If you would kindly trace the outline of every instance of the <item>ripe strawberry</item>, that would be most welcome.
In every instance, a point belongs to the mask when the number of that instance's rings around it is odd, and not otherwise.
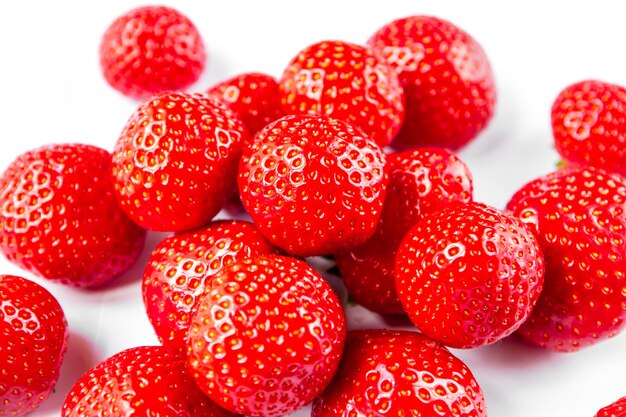
[[[269,245],[254,225],[245,221],[232,220],[211,222],[207,227],[190,232],[174,235],[163,240],[152,252],[143,276],[142,291],[144,304],[151,323],[162,344],[182,352],[186,349],[186,335],[197,298],[203,293],[207,281],[223,268],[241,259],[273,252],[273,248]]]
[[[599,410],[595,417],[626,417],[626,397],[623,397],[611,404]]]
[[[280,256],[261,256],[256,258],[247,258],[221,270],[207,285],[205,293],[200,300],[189,331],[189,362],[195,379],[201,389],[219,405],[231,411],[254,417],[259,416],[270,417],[286,415],[306,405],[328,385],[337,368],[342,353],[345,334],[345,320],[342,308],[328,283],[313,269],[301,260]]]
[[[626,287],[626,182],[622,177],[591,168],[566,168],[536,179],[520,188],[507,204],[507,209],[534,230],[545,255],[546,262],[545,285],[538,303],[529,319],[519,330],[519,334],[535,344],[557,351],[575,351],[617,334],[623,328],[626,315],[626,297],[622,289]]]
[[[485,127],[494,113],[496,94],[491,67],[481,46],[468,34],[450,22],[431,16],[411,16],[390,22],[378,30],[368,41],[368,45],[383,56],[398,73],[404,89],[406,104],[405,121],[397,137],[391,144],[394,148],[404,150],[416,147],[437,146],[458,150],[479,134]]]
[[[215,95],[228,105],[240,118],[246,127],[251,137],[268,124],[282,117],[284,113],[280,102],[278,82],[274,77],[261,73],[244,73],[218,83],[207,90],[207,94]]]
[[[341,41],[324,41],[312,45],[304,49],[293,58],[285,70],[280,81],[280,98],[287,114],[299,114],[303,113],[323,115],[346,121],[361,129],[382,147],[388,144],[398,132],[404,118],[404,94],[397,75],[382,58],[367,47]]]
[[[178,356],[164,346],[142,346],[125,350],[105,360],[83,375],[75,384],[66,398],[61,411],[61,417],[109,417],[142,416],[177,417],[229,417],[234,415],[218,407],[199,391],[190,375],[186,374],[184,358]]]
[[[55,298],[44,288],[33,282],[17,276],[0,275],[0,359],[0,416],[21,416],[38,408],[42,402],[46,400],[56,384],[67,347],[69,334],[63,310]]]
[[[313,401],[311,417],[390,416],[436,416],[459,417],[487,417],[484,397],[481,389],[469,368],[443,346],[416,332],[381,330],[361,330],[348,333],[344,355],[336,375],[328,389]]]
[[[248,139],[244,126],[235,114],[216,98],[200,94],[166,93],[157,96],[142,104],[131,117],[116,143],[112,159],[112,171],[114,188],[122,207],[135,222],[148,229],[164,231],[178,231],[192,229],[208,223],[221,209],[226,199],[235,189],[237,166],[242,146]]]
[[[480,203],[456,204],[426,216],[405,236],[398,250],[395,272],[398,295],[412,322],[426,335],[448,346],[458,348],[468,348],[494,343],[516,330],[529,315],[536,303],[543,285],[544,261],[540,247],[533,233],[514,217]]]
[[[134,224],[123,212],[114,196],[110,175],[111,156],[107,151],[90,145],[74,144],[60,144],[47,146],[26,152],[13,161],[0,178],[0,249],[10,261],[35,274],[61,283],[79,287],[91,287],[103,284],[126,270],[135,262],[142,250],[145,238],[145,231]]]
[[[385,155],[378,145],[347,123],[323,116],[307,115],[289,115],[267,126],[257,135],[253,144],[244,150],[239,169],[239,189],[244,206],[259,229],[271,243],[289,253],[301,256],[328,254],[365,241],[373,234],[381,212],[387,178],[384,168]]]
[[[472,176],[467,166],[455,155],[443,148],[419,148],[414,150],[387,155],[387,168],[389,179],[382,214],[374,235],[364,243],[356,247],[335,254],[335,259],[348,292],[356,302],[375,312],[383,314],[398,314],[404,312],[395,288],[394,268],[397,249],[406,232],[412,227],[426,214],[441,209],[454,202],[468,202],[472,200]]]
[[[104,77],[111,86],[125,95],[135,98],[142,99],[161,92],[184,89],[198,79],[204,69],[206,58],[205,48],[200,33],[191,21],[175,9],[161,6],[146,6],[131,10],[120,16],[109,26],[102,38],[100,46],[100,64]]]
[[[589,165],[626,175],[626,152],[625,148],[626,140],[626,89],[620,86],[599,81],[587,80],[569,86],[559,93],[552,107],[552,126],[556,148],[559,153],[566,161],[583,165]]]

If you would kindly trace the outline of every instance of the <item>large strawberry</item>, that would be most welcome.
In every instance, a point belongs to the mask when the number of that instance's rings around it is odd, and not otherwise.
[[[335,259],[348,292],[356,302],[373,311],[384,314],[395,314],[404,312],[395,288],[394,268],[397,249],[404,235],[425,215],[433,211],[439,210],[454,202],[468,202],[472,200],[472,176],[466,164],[455,155],[443,148],[419,148],[414,150],[388,155],[386,169],[390,177],[380,221],[373,236],[361,245],[335,254]]]
[[[545,286],[538,303],[531,316],[519,330],[519,334],[534,343],[552,350],[563,351],[574,351],[617,334],[623,328],[626,315],[626,295],[623,290],[626,286],[626,181],[622,177],[591,168],[569,168],[559,170],[534,180],[520,188],[507,204],[507,209],[535,231],[546,258]]]
[[[457,150],[464,146],[484,129],[494,113],[496,94],[491,68],[486,55],[481,46],[467,33],[455,25],[445,20],[430,16],[411,16],[390,22],[378,30],[368,41],[368,45],[383,56],[399,74],[405,92],[406,108],[405,121],[398,135],[391,145],[399,150],[422,146],[439,146]]]
[[[611,404],[600,409],[594,417],[626,417],[626,397],[622,397]]]
[[[618,85],[594,80],[586,80],[571,85],[561,91],[553,104],[551,114],[554,139],[557,150],[564,160],[579,164],[593,166],[626,175],[626,89]]]
[[[361,330],[348,333],[344,355],[336,375],[328,389],[313,402],[311,417],[390,416],[408,416],[487,417],[485,401],[481,388],[469,368],[443,346],[416,332],[381,330]]]
[[[0,416],[21,416],[38,408],[48,397],[57,383],[59,372],[67,347],[69,333],[64,313],[56,299],[45,289],[36,283],[20,277],[0,274]]]
[[[212,222],[204,228],[174,235],[163,240],[152,252],[143,276],[142,289],[143,299],[149,319],[162,344],[181,351],[187,348],[185,339],[197,298],[203,293],[207,281],[223,268],[246,257],[252,257],[273,252],[273,248],[269,245],[259,231],[251,223],[233,220]]]
[[[324,115],[343,120],[360,128],[383,148],[396,136],[404,118],[404,94],[397,75],[394,71],[381,57],[368,47],[341,41],[323,41],[309,46],[298,53],[287,66],[280,81],[280,97],[285,111],[289,114],[303,113]]]
[[[100,63],[103,74],[108,83],[123,94],[135,98],[143,98],[166,91],[184,89],[199,78],[204,68],[206,59],[205,49],[200,33],[191,21],[177,10],[162,6],[144,6],[129,11],[118,17],[107,29],[102,38],[100,46]]]
[[[531,230],[514,217],[482,203],[455,204],[426,216],[411,229],[400,244],[397,255],[395,272],[398,295],[412,322],[426,335],[448,346],[458,348],[469,348],[493,343],[514,332],[530,314],[537,301],[542,288],[544,276],[544,259],[537,240]]]
[[[40,276],[59,282],[79,287],[92,287],[105,283],[126,270],[135,262],[144,247],[145,231],[131,221],[119,206],[114,194],[110,176],[111,157],[108,152],[95,146],[78,144],[60,144],[47,146],[26,152],[13,161],[0,178],[0,249],[10,261]]]
[[[142,104],[129,119],[116,143],[112,159],[112,172],[114,188],[122,207],[134,221],[148,229],[164,231],[176,231],[192,229],[208,223],[220,210],[235,188],[237,167],[243,143],[247,142],[247,132],[236,114],[218,99],[207,95],[179,93],[163,93]]]
[[[188,343],[189,363],[196,381],[202,390],[219,405],[229,410],[254,417],[273,417],[286,415],[306,405],[328,385],[337,368],[342,353],[345,334],[345,320],[342,308],[329,284],[314,270],[301,260],[280,256],[261,256],[254,258],[246,258],[222,270],[208,283],[191,323]]]
[[[61,411],[61,417],[125,417],[138,416],[181,417],[234,417],[234,415],[218,407],[212,402],[198,389],[190,375],[186,372],[184,359],[163,346],[142,346],[125,350],[105,360],[83,375],[75,384],[66,398]]]

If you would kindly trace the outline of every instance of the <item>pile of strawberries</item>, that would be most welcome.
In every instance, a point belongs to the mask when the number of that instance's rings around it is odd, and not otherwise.
[[[503,210],[473,200],[472,173],[455,152],[477,137],[493,117],[496,95],[490,64],[480,44],[454,24],[432,16],[410,16],[396,20],[375,31],[364,46],[330,39],[303,48],[288,64],[279,80],[263,73],[240,74],[198,93],[185,92],[203,72],[207,53],[193,22],[172,8],[147,6],[130,11],[113,22],[103,37],[100,49],[102,72],[112,88],[141,102],[121,131],[112,153],[89,144],[54,144],[23,153],[0,176],[0,251],[27,272],[62,284],[96,291],[132,266],[142,252],[147,231],[172,232],[153,251],[143,273],[142,290],[146,312],[162,345],[134,347],[112,356],[80,377],[65,400],[60,416],[284,416],[311,404],[311,416],[487,416],[485,399],[473,372],[447,348],[467,349],[492,344],[515,333],[531,343],[552,351],[575,352],[620,333],[626,314],[626,155],[626,88],[589,80],[566,87],[555,101],[551,112],[555,144],[565,164],[518,189]],[[21,416],[35,409],[48,397],[57,382],[69,335],[62,307],[42,286],[21,277],[0,274],[0,416]],[[416,330],[348,329],[342,303],[310,259],[320,256],[333,259],[352,301],[382,315],[408,315]],[[625,398],[600,411],[597,416],[625,416]],[[231,214],[231,220],[213,220],[223,210]]]

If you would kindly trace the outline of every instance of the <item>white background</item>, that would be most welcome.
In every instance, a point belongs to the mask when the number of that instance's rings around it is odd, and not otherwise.
[[[270,1],[228,1],[163,1],[185,13],[196,23],[206,42],[209,58],[207,71],[193,89],[202,90],[223,79],[244,71],[263,71],[278,77],[287,63],[301,48],[324,39],[338,39],[362,43],[378,28],[389,21],[412,14],[429,14],[450,20],[473,35],[482,44],[492,63],[499,92],[497,114],[488,129],[460,154],[474,174],[475,199],[502,208],[515,190],[526,182],[554,168],[558,158],[553,149],[549,120],[551,103],[561,89],[571,83],[590,77],[626,85],[626,38],[625,9],[617,2],[566,2],[406,1],[398,0],[370,2],[346,0]],[[48,143],[86,142],[111,150],[118,134],[137,104],[112,90],[104,81],[100,73],[97,54],[100,38],[110,21],[132,7],[146,3],[119,0],[96,2],[63,1],[35,2],[6,1],[0,4],[0,171],[22,152]],[[550,353],[511,339],[492,346],[466,351],[454,351],[470,366],[485,392],[489,417],[591,417],[601,407],[626,394],[626,333],[580,352],[569,354]],[[59,299],[66,313],[71,331],[70,345],[55,394],[32,416],[47,417],[58,416],[63,399],[76,379],[96,363],[125,348],[157,343],[141,303],[140,278],[149,252],[163,235],[150,235],[144,255],[135,267],[106,289],[88,292],[71,289],[37,279]],[[390,325],[354,306],[348,310],[352,327]],[[0,258],[0,273],[30,276]],[[308,416],[305,409],[295,415]]]

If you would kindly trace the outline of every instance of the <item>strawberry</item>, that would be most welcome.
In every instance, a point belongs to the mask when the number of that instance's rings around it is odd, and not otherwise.
[[[61,417],[109,417],[142,416],[177,417],[234,417],[234,415],[218,407],[199,391],[190,375],[186,372],[184,358],[178,356],[164,346],[142,346],[125,350],[105,360],[83,375],[75,384],[66,398],[61,411]]]
[[[44,288],[36,283],[17,276],[0,275],[0,350],[0,416],[21,416],[38,408],[48,397],[58,381],[60,368],[67,348],[69,334],[64,313],[56,299]]]
[[[418,333],[409,331],[371,330],[360,330],[348,332],[344,355],[336,375],[328,389],[313,401],[311,417],[390,416],[436,416],[459,417],[487,417],[484,395],[478,383],[469,368],[443,346]]]
[[[506,209],[535,231],[546,258],[545,285],[541,296],[531,316],[517,333],[533,343],[554,351],[575,351],[615,335],[623,329],[626,312],[626,296],[623,291],[626,285],[626,179],[594,168],[570,168],[556,171],[536,179],[521,187],[508,202]]]
[[[342,353],[346,326],[343,310],[331,287],[317,272],[301,260],[282,256],[261,256],[254,258],[247,258],[221,270],[207,284],[206,290],[200,300],[189,331],[188,349],[189,363],[194,377],[200,388],[219,405],[231,411],[254,417],[272,417],[286,415],[306,405],[328,385],[337,368]]]
[[[553,104],[551,116],[554,139],[557,150],[564,160],[573,163],[593,166],[626,175],[626,149],[626,89],[618,85],[592,80],[586,80],[571,85],[561,91]]]
[[[17,157],[0,177],[0,249],[11,262],[35,274],[54,281],[78,287],[93,287],[106,283],[129,268],[137,259],[143,248],[146,232],[133,223],[120,208],[114,195],[110,175],[111,156],[108,152],[95,146],[78,144],[58,144],[45,146],[25,153]]]
[[[626,397],[622,397],[613,403],[599,410],[595,417],[626,417]]]
[[[364,243],[356,247],[335,254],[335,259],[349,293],[356,302],[373,311],[384,314],[396,314],[404,312],[395,288],[394,268],[397,249],[406,232],[418,222],[424,215],[443,208],[454,201],[469,202],[472,198],[472,176],[467,166],[455,155],[443,148],[419,148],[414,150],[387,155],[387,168],[390,178],[386,193],[382,214],[374,235]]]
[[[491,67],[483,49],[469,34],[450,22],[431,16],[409,16],[388,23],[375,32],[368,41],[368,45],[384,57],[398,73],[404,89],[406,104],[405,122],[391,146],[397,149],[404,150],[416,147],[431,146],[445,147],[457,151],[474,138],[486,127],[494,112],[496,93]]]
[[[242,146],[247,140],[247,132],[238,117],[217,98],[198,94],[174,93],[163,93],[142,104],[130,118],[115,145],[112,160],[112,172],[114,189],[122,207],[135,222],[148,229],[163,231],[177,231],[193,229],[206,224],[220,211],[226,199],[235,190],[237,166]]]
[[[363,242],[373,234],[380,215],[384,199],[387,176],[384,170],[385,155],[376,143],[345,122],[324,116],[308,115],[288,115],[270,124],[257,135],[253,144],[244,150],[239,167],[239,189],[244,206],[259,229],[271,243],[289,253],[301,256],[328,254]]]
[[[493,343],[507,336],[516,330],[530,314],[538,299],[544,280],[544,259],[538,243],[532,231],[514,217],[482,203],[471,202],[454,204],[445,209],[427,215],[411,229],[402,241],[397,253],[395,273],[398,295],[412,322],[426,335],[448,346],[456,348],[470,348]]]
[[[245,221],[231,220],[233,221],[216,221],[201,229],[172,236],[165,239],[153,250],[143,276],[142,287],[143,300],[150,321],[162,344],[181,351],[186,349],[186,335],[196,300],[203,292],[207,281],[223,268],[241,259],[273,252],[273,248],[269,245],[254,225]]]
[[[161,6],[146,6],[131,10],[118,17],[107,29],[102,38],[99,51],[101,70],[107,82],[114,88],[123,94],[133,98],[143,99],[161,92],[184,89],[198,79],[205,67],[206,55],[204,44],[198,30],[188,18],[175,9]]]
[[[266,125],[280,118],[284,115],[280,100],[278,82],[274,77],[261,73],[243,73],[218,83],[206,91],[207,94],[215,95],[230,107],[240,118],[246,127],[250,136],[253,136]]]
[[[323,115],[346,121],[361,129],[382,147],[388,144],[398,132],[404,118],[404,94],[397,75],[383,59],[368,47],[341,41],[323,41],[309,46],[301,51],[289,62],[280,80],[280,99],[287,114],[298,114],[303,113]]]

